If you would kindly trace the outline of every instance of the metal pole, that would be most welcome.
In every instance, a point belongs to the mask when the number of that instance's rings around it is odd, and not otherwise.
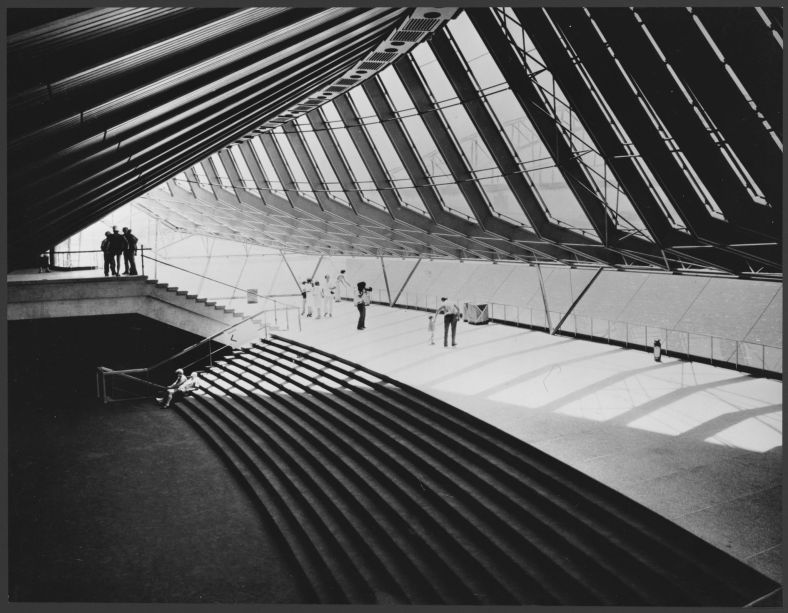
[[[144,253],[145,249],[143,244],[141,244],[141,264],[142,276],[145,276],[145,255]]]
[[[391,307],[392,306],[397,303],[400,296],[410,280],[416,269],[422,261],[422,258],[419,258],[413,268],[408,275],[406,279],[395,298],[391,303]],[[437,296],[436,298],[436,306],[437,304]]]
[[[324,256],[322,254],[319,258],[311,277],[312,280],[314,281],[318,270]]]
[[[384,278],[385,285],[387,290],[389,306],[393,306],[391,300],[391,296],[388,279],[387,278],[387,274],[383,257],[380,255],[380,260]],[[380,289],[379,291],[379,297],[380,295]]]
[[[548,308],[548,304],[546,292],[543,278],[540,265],[537,262],[536,266],[538,273],[540,288],[542,296],[545,313],[547,327],[548,333],[552,333],[552,327]]]
[[[280,255],[281,253],[282,258],[286,265],[298,289],[299,293],[301,292],[301,286],[297,278],[289,264],[286,258],[283,250],[280,250]]]
[[[556,326],[552,333],[552,334],[556,334],[560,329],[567,317],[572,313],[574,309],[594,282],[599,276],[603,270],[603,267],[600,267],[593,276],[592,278],[572,303],[563,317]],[[577,332],[576,319],[575,319],[575,336]],[[541,271],[540,273],[540,283],[541,281]],[[543,293],[544,295],[544,288]]]

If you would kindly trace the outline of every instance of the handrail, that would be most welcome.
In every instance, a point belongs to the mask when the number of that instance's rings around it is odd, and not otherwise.
[[[144,258],[188,273],[196,276],[245,293],[247,292],[247,290],[207,276],[189,270],[157,259],[150,256]],[[295,308],[295,307],[266,296],[258,296],[261,298],[275,303],[287,308]]]
[[[61,254],[90,253],[103,253],[103,251],[99,249],[100,250],[75,250],[55,251],[51,252],[56,255]],[[139,251],[153,251],[153,248],[140,247],[136,249]]]
[[[113,376],[117,376],[126,379],[130,380],[160,389],[166,389],[165,386],[149,381],[131,376],[126,373],[130,371],[109,371]]]
[[[163,360],[143,370],[149,371],[148,372],[179,357],[204,344],[209,342],[215,338],[224,334],[228,331],[264,313],[272,311],[271,309],[267,308],[246,317],[240,321],[233,324],[206,338],[202,339],[198,342]],[[288,305],[287,308],[298,310],[298,308],[293,306]],[[300,317],[300,310],[299,312],[299,319]]]

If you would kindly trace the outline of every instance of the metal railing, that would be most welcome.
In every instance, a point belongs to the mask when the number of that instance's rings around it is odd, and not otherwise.
[[[90,269],[103,269],[104,263],[104,252],[100,250],[69,250],[67,251],[61,251],[47,252],[48,257],[51,255],[50,267],[61,269],[81,270]],[[142,260],[145,251],[152,251],[152,249],[141,246],[137,248],[138,255]],[[141,274],[144,275],[144,262],[141,262]],[[123,264],[123,259],[121,254],[121,264]]]
[[[715,365],[767,376],[782,377],[782,347],[762,343],[733,339],[716,335],[692,332],[637,322],[610,320],[581,314],[571,313],[557,334],[623,346],[628,348],[652,351],[654,340],[661,340],[663,354],[692,361],[700,361]],[[489,304],[489,319],[494,322],[553,332],[549,328],[544,309],[479,300],[479,304]],[[439,306],[440,298],[436,295],[403,293],[395,307],[434,311]],[[551,322],[560,321],[565,313],[549,310]],[[376,303],[388,304],[387,298],[378,291]]]
[[[212,366],[215,355],[233,349],[229,342],[242,343],[253,338],[260,338],[259,331],[267,340],[271,326],[268,320],[269,315],[273,315],[275,324],[278,329],[278,320],[284,315],[287,330],[290,326],[290,311],[295,311],[294,316],[301,331],[300,313],[297,308],[288,306],[283,310],[279,304],[274,304],[274,308],[267,307],[189,346],[173,355],[150,366],[142,368],[115,370],[104,367],[97,368],[97,396],[104,403],[152,397],[158,392],[166,388],[162,384],[164,376],[170,376],[176,368],[188,369],[194,367]],[[233,338],[237,332],[241,338]]]
[[[241,288],[228,283],[187,269],[158,259],[150,256],[143,256],[143,261],[147,260],[154,263],[155,266],[162,265],[217,284],[241,292],[243,296],[247,295],[248,289]],[[298,310],[298,308],[290,304],[277,300],[270,296],[264,296],[254,293],[257,299],[266,301],[273,304],[275,308],[281,311],[286,310]],[[212,301],[221,300],[240,300],[243,298],[217,298],[211,297],[207,299]],[[291,294],[283,294],[279,297],[289,296]],[[299,294],[292,294],[292,296],[299,296]],[[156,268],[154,274],[158,271]]]

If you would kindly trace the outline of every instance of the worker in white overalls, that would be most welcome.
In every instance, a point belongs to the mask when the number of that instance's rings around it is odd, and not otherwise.
[[[335,299],[336,285],[331,282],[330,275],[326,274],[324,277],[325,282],[323,288],[324,293],[323,302],[324,317],[333,317],[333,303]]]

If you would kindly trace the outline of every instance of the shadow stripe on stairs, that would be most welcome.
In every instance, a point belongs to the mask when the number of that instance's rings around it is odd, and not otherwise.
[[[314,496],[319,495],[319,491],[300,488],[293,470],[297,467],[270,446],[262,453],[250,433],[239,427],[226,410],[216,410],[217,403],[227,408],[226,399],[215,397],[198,396],[199,400],[211,409],[205,416],[213,422],[215,427],[238,441],[248,459],[286,502],[322,559],[327,571],[341,587],[344,596],[338,601],[363,602],[375,602],[374,589],[363,575],[363,568],[352,560],[348,541],[343,540],[343,533],[327,523],[335,519],[331,515],[321,514],[322,506]]]
[[[282,457],[280,461],[290,467],[291,479],[300,481],[305,498],[312,498],[311,504],[315,507],[322,518],[338,525],[332,530],[344,533],[343,547],[356,559],[355,566],[366,576],[366,580],[375,593],[388,593],[395,601],[408,602],[409,598],[401,585],[407,585],[416,588],[420,600],[428,599],[435,602],[435,597],[428,596],[429,585],[414,586],[414,582],[405,574],[398,572],[401,568],[399,560],[387,555],[392,548],[372,546],[381,543],[380,532],[375,530],[376,525],[368,511],[356,501],[355,492],[344,487],[337,476],[330,471],[325,463],[317,460],[312,449],[298,441],[298,437],[288,432],[272,420],[261,415],[256,417],[253,403],[246,398],[238,396],[234,400],[244,407],[227,406],[243,423],[239,428],[251,428],[255,436],[263,439],[259,447],[264,454],[270,456],[273,450]],[[266,418],[266,428],[257,421]],[[226,399],[217,399],[226,404]]]

